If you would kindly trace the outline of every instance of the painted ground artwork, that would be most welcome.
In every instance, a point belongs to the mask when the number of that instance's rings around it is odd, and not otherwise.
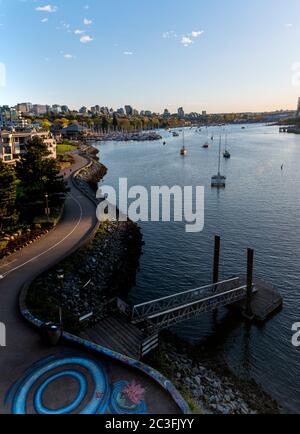
[[[146,389],[140,384],[134,380],[123,379],[119,381],[110,383],[106,367],[102,363],[91,358],[79,356],[62,355],[60,358],[52,357],[42,360],[31,367],[17,383],[13,385],[6,396],[5,403],[12,414],[68,414],[72,413],[87,414],[147,414],[148,410],[145,400]]]

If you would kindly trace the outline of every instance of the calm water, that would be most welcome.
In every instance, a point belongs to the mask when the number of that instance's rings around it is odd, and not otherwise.
[[[148,188],[152,185],[205,185],[205,230],[198,234],[186,234],[184,223],[140,223],[146,243],[136,284],[130,294],[130,302],[141,302],[209,283],[211,276],[214,234],[220,234],[222,238],[222,278],[246,272],[246,247],[255,248],[255,274],[275,284],[284,296],[284,310],[264,326],[248,328],[243,322],[232,321],[226,310],[219,312],[217,320],[213,320],[212,315],[205,315],[177,326],[176,332],[196,344],[204,340],[215,347],[235,372],[244,377],[251,376],[259,382],[277,399],[286,410],[300,412],[300,350],[291,346],[292,324],[300,321],[300,273],[299,269],[300,251],[300,136],[277,133],[279,128],[254,125],[242,130],[240,126],[228,127],[229,148],[232,155],[231,161],[222,161],[222,171],[227,177],[227,189],[220,191],[211,189],[210,180],[217,170],[218,146],[217,142],[218,128],[214,129],[215,143],[208,151],[201,148],[207,137],[205,130],[200,134],[191,129],[186,130],[186,144],[190,154],[184,159],[179,154],[182,138],[174,138],[167,132],[162,133],[166,138],[167,146],[163,147],[162,142],[130,143],[104,143],[100,145],[102,160],[110,169],[104,183],[117,186],[119,177],[127,177],[129,185],[142,185]],[[281,164],[285,167],[281,173]]]

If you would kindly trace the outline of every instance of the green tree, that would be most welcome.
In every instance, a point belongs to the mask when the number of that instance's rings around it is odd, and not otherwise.
[[[9,229],[15,226],[18,220],[18,214],[16,208],[17,185],[16,174],[14,168],[0,161],[0,229],[5,230]]]
[[[59,174],[59,166],[56,160],[49,158],[50,154],[47,147],[39,137],[34,137],[28,144],[26,152],[17,163],[16,168],[17,177],[20,181],[20,189],[19,204],[23,214],[24,218],[28,219],[29,216],[33,217],[32,213],[37,214],[43,213],[45,201],[45,194],[48,193],[51,207],[57,206],[60,202],[67,189],[63,178]]]

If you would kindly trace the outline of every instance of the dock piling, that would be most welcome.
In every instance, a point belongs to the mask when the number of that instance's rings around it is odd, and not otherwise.
[[[220,250],[221,240],[220,236],[215,236],[214,256],[213,273],[213,283],[215,283],[219,282],[219,273],[220,255]]]
[[[254,250],[249,248],[247,252],[247,294],[246,307],[245,316],[250,319],[253,318],[253,313],[251,305],[252,300],[253,286],[253,276],[254,256]]]

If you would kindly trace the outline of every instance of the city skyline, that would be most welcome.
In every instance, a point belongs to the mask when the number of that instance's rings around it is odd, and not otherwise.
[[[50,1],[26,0],[0,0],[0,36],[10,44],[3,44],[0,56],[0,64],[5,65],[6,75],[5,86],[0,87],[0,105],[8,104],[13,106],[22,101],[33,101],[39,104],[66,104],[72,109],[85,105],[89,107],[99,104],[117,108],[128,104],[139,110],[161,112],[166,108],[173,114],[182,105],[186,112],[230,113],[235,112],[261,112],[284,109],[295,110],[295,102],[300,91],[300,60],[297,53],[297,44],[300,34],[300,8],[297,0],[288,0],[286,9],[278,11],[271,0],[260,2],[256,0],[240,9],[236,1],[230,0],[225,4],[219,0],[213,0],[210,4],[197,0],[190,0],[184,4],[167,0],[162,5],[155,1],[141,6],[137,0],[115,4],[100,4],[94,0],[77,0],[71,4],[65,0]]]

